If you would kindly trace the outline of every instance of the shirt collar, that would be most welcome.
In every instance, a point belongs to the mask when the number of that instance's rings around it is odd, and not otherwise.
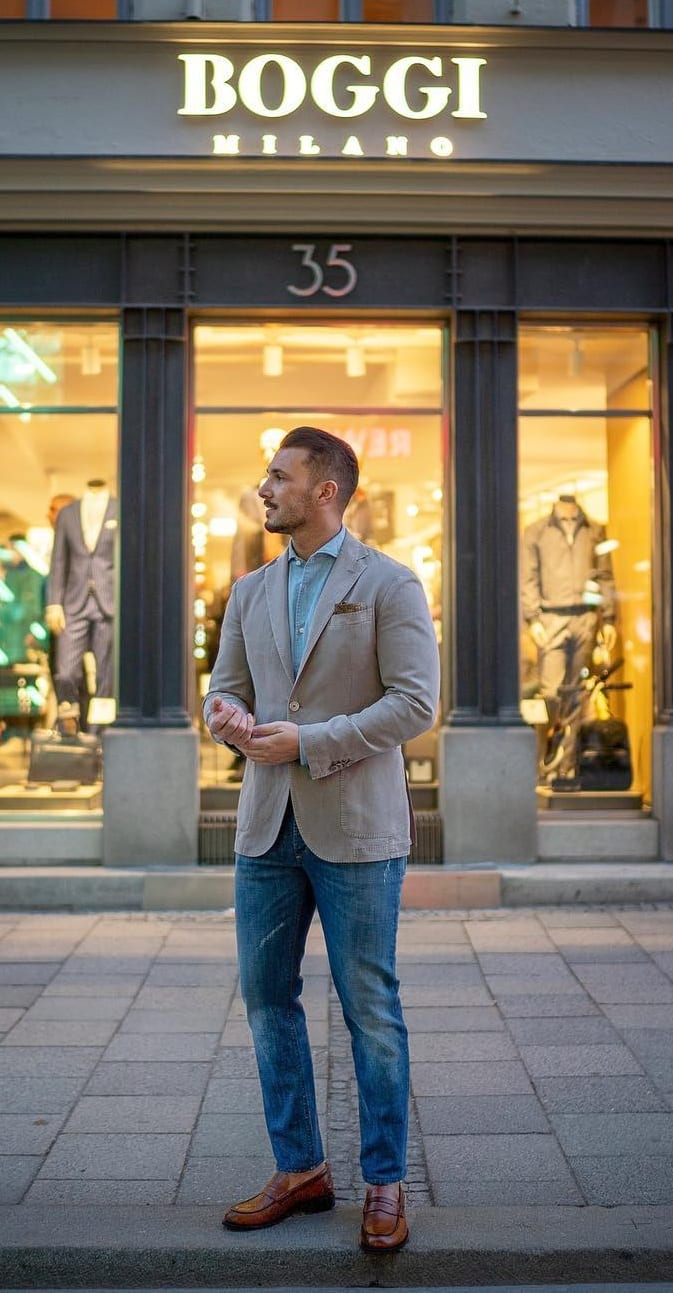
[[[334,558],[338,556],[345,538],[346,531],[344,526],[342,525],[339,531],[323,545],[310,556],[313,557],[320,555],[327,555]],[[291,539],[288,548],[288,559],[302,565],[307,563],[296,553]]]

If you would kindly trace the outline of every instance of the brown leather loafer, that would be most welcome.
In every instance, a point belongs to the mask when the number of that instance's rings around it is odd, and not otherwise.
[[[301,1179],[291,1185],[287,1173],[276,1172],[258,1194],[234,1205],[226,1213],[222,1223],[227,1229],[244,1230],[268,1227],[283,1221],[286,1217],[299,1212],[308,1213],[325,1211],[334,1207],[335,1201],[334,1188],[329,1166],[326,1162],[318,1168],[303,1174]]]
[[[401,1182],[388,1185],[368,1186],[366,1194],[360,1240],[361,1247],[367,1251],[378,1253],[394,1252],[402,1247],[407,1241],[409,1234],[405,1213],[405,1196]]]

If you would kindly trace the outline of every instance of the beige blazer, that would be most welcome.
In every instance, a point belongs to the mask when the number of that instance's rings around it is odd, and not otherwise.
[[[257,724],[287,719],[300,725],[306,767],[297,763],[272,766],[247,761],[240,798],[235,848],[238,853],[259,857],[272,846],[280,830],[289,796],[302,837],[314,854],[333,862],[371,861],[408,854],[411,840],[411,819],[401,744],[429,728],[434,721],[439,695],[439,655],[435,633],[421,583],[408,568],[347,534],[317,604],[300,669],[294,678],[288,619],[288,553],[236,582],[225,613],[219,651],[204,704],[206,722],[216,695],[254,713]]]

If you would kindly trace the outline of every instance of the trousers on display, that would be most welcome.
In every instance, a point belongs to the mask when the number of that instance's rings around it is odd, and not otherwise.
[[[546,642],[539,652],[539,688],[548,705],[550,720],[557,721],[562,713],[562,702],[559,695],[562,688],[576,686],[579,682],[581,669],[590,666],[597,628],[597,617],[593,610],[574,615],[546,611],[540,614],[539,618],[547,634]],[[577,734],[582,716],[580,710],[575,706],[576,714],[570,722],[565,736],[563,761],[558,771],[561,776],[574,775]]]
[[[84,654],[89,651],[93,653],[96,663],[96,696],[112,696],[114,692],[113,661],[114,633],[114,621],[103,614],[94,598],[90,597],[81,615],[67,617],[65,627],[55,640],[55,663],[54,686],[59,704],[63,702],[77,703],[80,698],[82,683],[82,665]]]

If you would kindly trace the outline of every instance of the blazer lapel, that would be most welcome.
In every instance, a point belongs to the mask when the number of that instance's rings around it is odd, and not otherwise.
[[[265,567],[265,587],[268,612],[273,636],[281,662],[291,682],[294,682],[294,672],[291,651],[288,611],[288,557],[287,552]]]
[[[323,631],[334,610],[335,604],[342,601],[362,572],[366,558],[366,548],[347,533],[343,546],[335,561],[316,606],[307,642],[297,676],[300,676],[318,639]]]

